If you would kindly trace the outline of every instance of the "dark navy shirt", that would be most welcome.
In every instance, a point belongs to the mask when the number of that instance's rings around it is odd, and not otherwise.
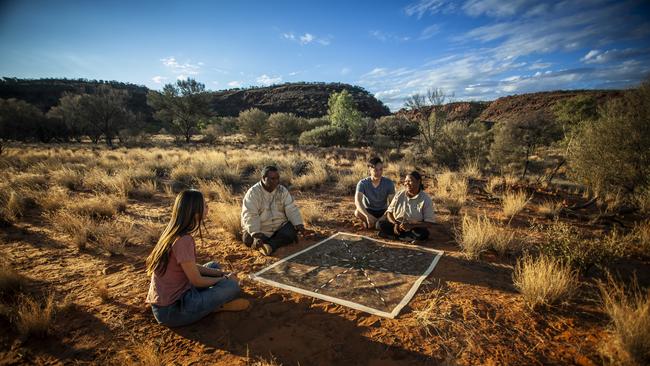
[[[389,178],[381,177],[379,185],[376,187],[373,186],[371,177],[367,177],[359,181],[356,188],[356,192],[361,192],[363,195],[362,203],[366,209],[379,210],[385,210],[388,206],[387,199],[389,195],[395,195],[395,185]]]

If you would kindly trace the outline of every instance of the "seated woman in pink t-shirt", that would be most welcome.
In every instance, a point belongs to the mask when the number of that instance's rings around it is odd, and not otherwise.
[[[237,299],[240,289],[233,273],[223,272],[217,263],[209,262],[202,266],[196,263],[195,244],[192,235],[198,232],[200,237],[204,219],[208,211],[202,193],[196,190],[185,190],[177,196],[173,207],[171,219],[146,262],[147,274],[151,276],[151,282],[146,302],[151,304],[154,317],[159,323],[172,327],[190,324],[215,311],[238,311],[247,309],[250,305],[249,301],[241,298]]]

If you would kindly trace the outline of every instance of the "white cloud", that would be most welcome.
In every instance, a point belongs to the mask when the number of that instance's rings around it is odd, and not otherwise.
[[[436,24],[432,24],[434,25],[429,26],[422,30],[420,37],[421,40],[425,40],[430,38],[434,35],[439,32],[440,28],[440,26]]]
[[[417,2],[407,5],[404,10],[408,16],[412,16],[417,14],[417,18],[420,19],[423,15],[427,13],[434,14],[442,12],[447,12],[451,11],[455,8],[455,4],[449,1],[443,0],[421,0]]]
[[[203,63],[201,62],[194,64],[190,63],[189,61],[184,63],[179,63],[174,56],[164,58],[160,59],[163,65],[168,68],[171,72],[175,74],[177,79],[186,79],[190,76],[194,76],[199,74]]]
[[[311,43],[315,38],[312,34],[308,33],[305,33],[305,34],[299,37],[300,44],[304,45],[307,44]]]
[[[341,75],[345,75],[349,74],[351,70],[349,68],[345,67],[341,69],[341,72],[340,70]]]
[[[274,77],[271,77],[265,74],[264,74],[256,78],[257,83],[267,86],[280,83],[282,81],[282,77],[278,76]]]
[[[158,84],[162,84],[161,83],[169,78],[162,76],[155,76],[151,79],[154,83]]]
[[[548,67],[552,66],[552,63],[546,62],[536,62],[532,64],[531,64],[528,69],[531,70],[535,70],[548,68]]]
[[[242,82],[240,81],[231,81],[227,83],[227,87],[228,86],[232,88],[240,88],[242,86]]]
[[[291,32],[286,33],[281,33],[282,38],[290,41],[298,43],[301,45],[307,45],[315,42],[320,44],[326,46],[330,45],[333,37],[328,35],[329,36],[317,37],[316,35],[307,32],[302,35],[297,36]]]
[[[623,49],[624,50],[613,49],[605,51],[595,50],[591,50],[583,57],[579,60],[587,64],[603,64],[621,60],[631,59],[636,57],[646,59],[650,58],[650,48],[641,48],[635,49],[633,48]]]
[[[539,2],[535,0],[510,0],[506,1],[500,0],[469,0],[464,3],[462,8],[469,16],[476,16],[485,15],[495,17],[502,17],[513,16],[526,8]],[[539,12],[543,9],[536,9],[535,12]]]
[[[369,33],[370,37],[378,40],[384,42],[390,41],[393,42],[404,42],[408,41],[412,38],[408,36],[399,36],[392,33],[389,33],[378,30],[371,30],[373,31],[369,31]]]

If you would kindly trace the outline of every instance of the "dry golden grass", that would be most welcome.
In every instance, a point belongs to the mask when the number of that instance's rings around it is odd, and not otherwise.
[[[513,281],[515,286],[520,292],[529,306],[534,309],[540,306],[549,306],[557,303],[561,301],[566,301],[572,297],[578,286],[578,280],[576,272],[571,269],[568,265],[564,264],[559,260],[545,255],[534,257],[528,255],[517,261],[513,276]]]
[[[19,274],[12,268],[6,263],[0,263],[0,297],[11,295],[15,293],[26,286],[27,282],[27,279]]]
[[[16,318],[16,325],[20,334],[26,337],[32,336],[41,337],[46,336],[50,331],[55,311],[54,300],[54,296],[51,292],[45,299],[37,299],[25,296],[21,296],[17,305]]]
[[[223,183],[222,181],[217,179],[218,180],[199,180],[198,183],[199,190],[204,194],[207,199],[214,201],[227,202],[232,202],[235,198],[232,191],[232,187]]]
[[[144,200],[150,199],[154,196],[158,189],[157,182],[152,179],[150,180],[146,180],[140,183],[129,192],[129,197],[137,199]]]
[[[546,201],[539,205],[537,209],[538,213],[539,213],[545,217],[550,218],[557,218],[560,213],[563,207],[561,202]]]
[[[44,188],[47,184],[47,180],[45,176],[41,174],[36,174],[27,172],[25,173],[20,173],[13,176],[11,182],[13,186],[18,188],[31,190]]]
[[[59,187],[52,187],[44,192],[36,196],[36,202],[41,208],[45,212],[52,212],[56,211],[65,206],[65,205],[69,199],[68,193],[63,189]]]
[[[645,365],[650,364],[650,290],[641,290],[635,280],[627,291],[622,284],[617,283],[610,278],[607,284],[599,284],[604,310],[612,320],[613,332],[615,340],[614,346],[621,351],[619,355],[610,355],[610,359],[617,363]]]
[[[462,220],[461,225],[461,231],[457,234],[458,242],[465,255],[470,259],[478,259],[482,253],[491,248],[502,255],[516,248],[515,233],[505,228],[499,227],[483,214],[475,218],[465,215]]]
[[[144,343],[136,346],[132,351],[135,357],[136,358],[127,357],[124,364],[128,366],[160,366],[164,365],[164,363],[159,352],[159,349],[153,344],[148,343]]]
[[[69,236],[73,240],[73,244],[80,250],[85,249],[88,240],[89,230],[96,224],[88,217],[71,213],[64,210],[60,210],[47,216],[49,222],[55,229]]]
[[[150,220],[142,221],[136,231],[138,234],[136,240],[146,245],[151,245],[156,244],[164,229],[164,225]]]
[[[506,175],[502,178],[504,179],[504,184],[508,187],[513,187],[517,185],[520,181],[520,179],[518,176],[510,175]]]
[[[341,169],[336,175],[336,190],[341,193],[345,194],[349,194],[354,193],[357,183],[363,178],[367,177],[369,172],[365,162],[358,160],[353,163],[352,168],[346,169]]]
[[[51,178],[54,183],[59,186],[64,187],[70,190],[78,190],[82,188],[83,184],[83,175],[82,171],[69,168],[62,168],[62,169],[51,172]]]
[[[300,206],[300,211],[303,219],[306,224],[312,225],[320,222],[323,218],[324,213],[323,212],[320,204],[314,203],[305,204]]]
[[[461,174],[467,178],[475,179],[479,179],[482,177],[482,173],[480,168],[479,163],[476,159],[471,161],[467,162],[462,166],[461,170]]]
[[[211,208],[212,215],[215,219],[217,226],[224,230],[225,233],[234,239],[240,239],[242,234],[242,230],[240,217],[241,211],[241,206],[236,203],[219,202]]]
[[[122,197],[106,195],[99,195],[77,201],[70,202],[65,208],[72,213],[78,215],[86,216],[99,219],[100,218],[109,218],[114,217],[117,213],[126,211],[126,200]]]
[[[102,302],[106,302],[110,301],[111,297],[107,282],[104,280],[98,280],[95,285],[95,293],[99,298]]]
[[[504,179],[501,177],[497,176],[493,176],[488,179],[488,180],[485,187],[485,191],[489,193],[491,196],[498,197],[500,194],[499,190],[500,190],[504,187],[505,183]]]
[[[330,180],[330,177],[325,162],[315,160],[311,162],[310,167],[307,173],[292,179],[292,185],[298,189],[303,190],[310,190],[318,188],[322,186]]]
[[[26,202],[24,197],[20,193],[6,185],[0,186],[0,223],[12,224],[17,222],[23,215],[26,208]]]
[[[427,295],[426,304],[422,309],[414,310],[413,313],[417,328],[421,329],[424,334],[428,337],[436,336],[434,332],[436,323],[440,320],[440,306],[444,299],[444,292],[442,287],[438,287],[432,291]]]
[[[517,214],[523,210],[529,200],[525,192],[521,191],[516,192],[508,192],[503,195],[502,200],[502,211],[505,216],[509,218],[513,218]]]
[[[104,221],[92,226],[91,227],[88,232],[88,237],[92,242],[96,243],[99,248],[104,250],[111,255],[122,255],[125,253],[126,245],[132,241],[134,236],[138,234],[133,232],[134,224],[115,220],[108,221]]]
[[[466,201],[468,192],[468,184],[467,180],[463,175],[449,171],[444,171],[436,176],[435,195],[450,212],[453,215],[457,215]]]

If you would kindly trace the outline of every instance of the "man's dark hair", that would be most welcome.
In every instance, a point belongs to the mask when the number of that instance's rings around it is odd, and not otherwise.
[[[370,159],[369,159],[367,163],[367,166],[370,167],[374,167],[378,164],[381,164],[382,162],[382,160],[378,157],[374,157]]]
[[[268,177],[267,176],[270,171],[271,172],[278,172],[278,168],[276,166],[270,165],[269,166],[265,166],[262,171],[262,178]]]

